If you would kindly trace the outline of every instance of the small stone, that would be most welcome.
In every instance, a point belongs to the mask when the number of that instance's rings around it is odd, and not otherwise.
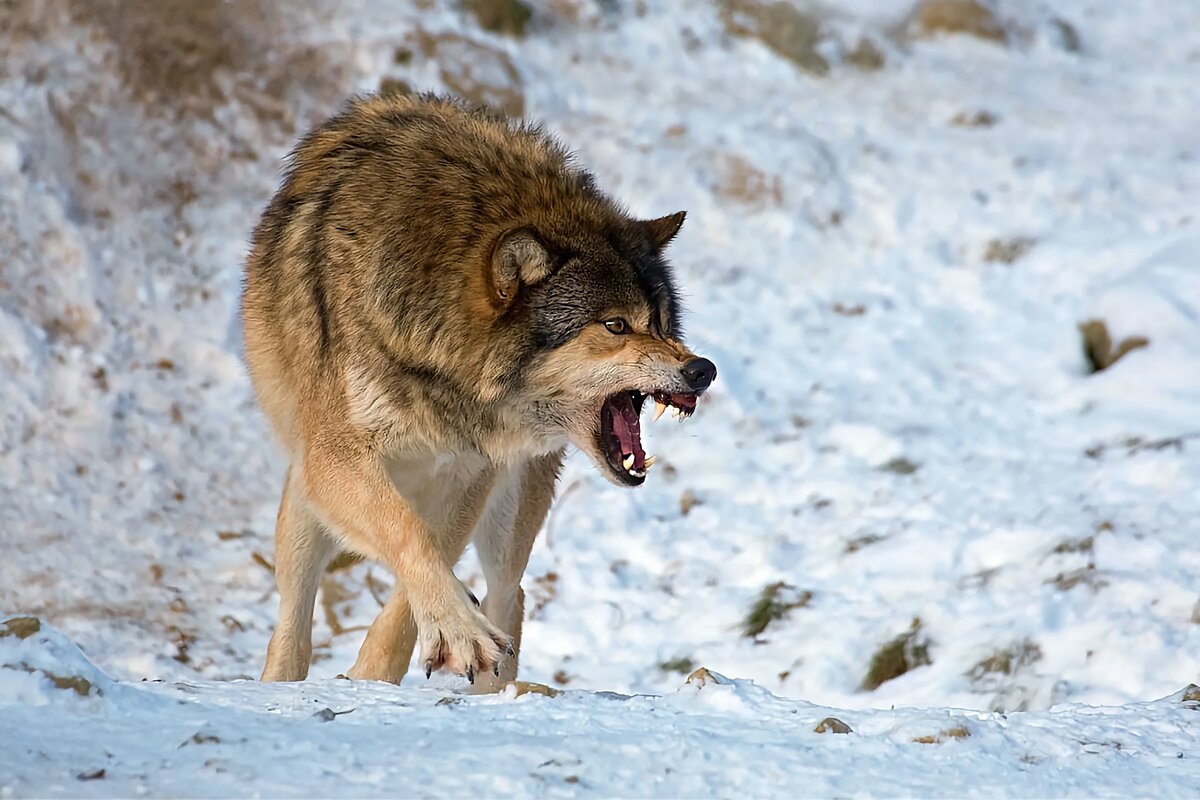
[[[837,718],[831,717],[827,717],[817,724],[813,731],[819,734],[829,733],[838,734],[848,734],[853,732],[850,726]]]
[[[685,685],[694,685],[698,687],[703,687],[709,685],[728,685],[733,682],[724,676],[711,671],[704,667],[700,667],[690,674],[685,681]]]
[[[10,619],[0,624],[0,638],[12,636],[23,640],[40,631],[41,626],[39,618],[28,616],[18,616]]]

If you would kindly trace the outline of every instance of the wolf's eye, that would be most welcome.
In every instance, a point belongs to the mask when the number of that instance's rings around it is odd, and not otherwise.
[[[622,318],[613,318],[603,322],[606,329],[611,333],[615,335],[623,335],[630,333],[630,327],[626,320]]]

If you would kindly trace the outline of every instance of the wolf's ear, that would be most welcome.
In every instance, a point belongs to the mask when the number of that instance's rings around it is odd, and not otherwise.
[[[529,228],[520,228],[503,235],[497,243],[492,258],[492,290],[495,298],[501,305],[507,305],[514,299],[520,284],[533,285],[548,277],[554,267],[554,259],[549,250]]]
[[[638,222],[657,249],[663,249],[675,237],[683,223],[686,215],[685,210],[676,213],[655,219]]]

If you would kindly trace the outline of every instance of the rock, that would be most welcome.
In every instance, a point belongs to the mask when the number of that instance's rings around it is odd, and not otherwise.
[[[722,0],[720,14],[722,22],[729,33],[738,36],[757,38],[770,49],[812,75],[823,76],[829,73],[829,62],[817,50],[823,39],[821,19],[814,14],[802,11],[788,2],[764,0]]]
[[[976,0],[923,0],[914,10],[905,27],[909,34],[920,38],[946,34],[962,34],[1004,44],[1008,39],[1007,31],[990,8]]]
[[[827,717],[820,722],[814,729],[815,732],[821,734],[827,733],[840,734],[848,734],[853,732],[851,727],[839,719],[832,717]]]
[[[704,667],[700,667],[690,674],[685,681],[685,685],[693,685],[699,688],[709,685],[730,685],[732,681],[719,673],[713,672]]]
[[[11,617],[0,624],[0,638],[14,636],[19,639],[23,640],[34,634],[38,633],[41,629],[41,623],[38,618],[27,616]]]

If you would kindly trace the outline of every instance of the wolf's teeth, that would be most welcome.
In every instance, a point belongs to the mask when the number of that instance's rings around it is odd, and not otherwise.
[[[655,411],[653,417],[653,421],[657,422],[666,410],[667,406],[664,402],[656,398],[655,401]]]
[[[641,478],[646,476],[646,470],[629,470],[629,473],[631,476]]]
[[[647,470],[653,465],[656,459],[655,455],[645,456],[644,462],[644,466]]]
[[[629,454],[624,457],[623,461],[623,465],[626,470],[631,470],[635,459],[633,454]]]

